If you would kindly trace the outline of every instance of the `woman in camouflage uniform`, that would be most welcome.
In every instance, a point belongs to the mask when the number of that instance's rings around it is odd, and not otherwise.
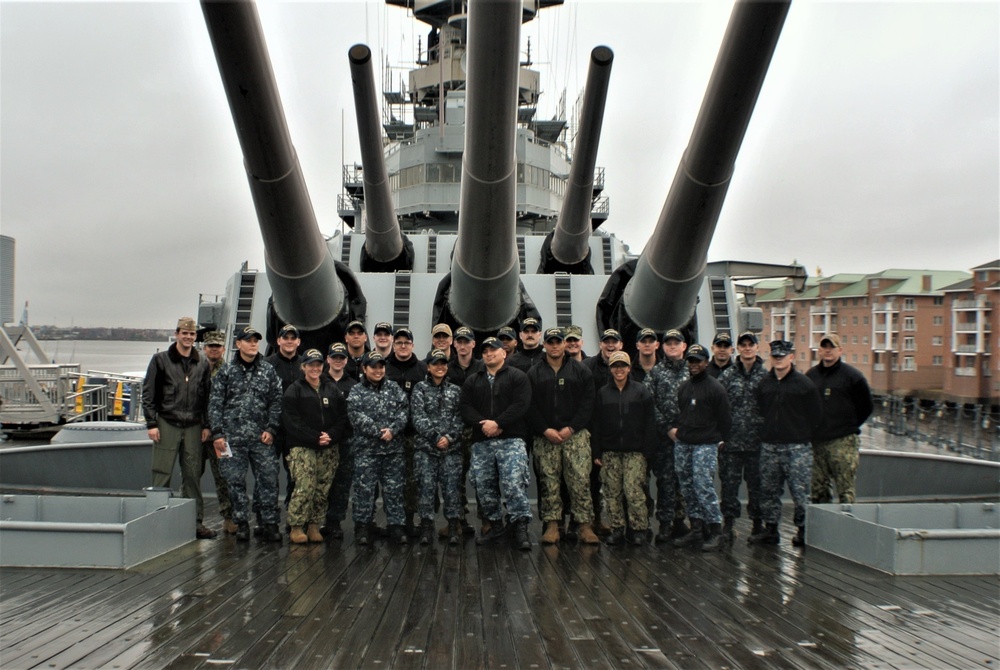
[[[346,401],[332,379],[323,373],[324,356],[318,349],[310,349],[303,356],[302,369],[305,377],[293,382],[284,393],[282,420],[289,452],[288,461],[289,469],[295,483],[288,508],[291,542],[298,544],[324,541],[319,529],[326,516],[329,489],[335,476],[339,458],[338,445],[348,426]]]
[[[439,485],[444,502],[444,513],[448,523],[450,544],[457,545],[461,537],[462,501],[460,487],[462,479],[462,459],[461,438],[464,425],[459,410],[460,388],[447,380],[448,368],[448,356],[443,350],[434,349],[427,359],[428,379],[420,382],[413,389],[411,402],[412,422],[416,431],[414,460],[419,487],[418,513],[421,519],[420,544],[429,544],[433,541],[435,512],[434,505]]]

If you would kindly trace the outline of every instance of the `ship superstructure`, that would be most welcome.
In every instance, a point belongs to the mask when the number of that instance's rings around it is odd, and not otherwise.
[[[338,209],[347,229],[317,243],[305,183],[279,186],[301,178],[284,122],[259,23],[252,5],[203,5],[241,142],[267,253],[267,274],[245,266],[232,277],[223,296],[202,296],[198,318],[202,326],[230,331],[249,325],[267,333],[270,343],[281,324],[291,322],[304,329],[303,346],[328,346],[351,319],[407,325],[416,333],[418,350],[428,344],[431,325],[443,321],[485,334],[532,315],[548,326],[580,325],[593,349],[603,328],[619,328],[630,346],[637,329],[683,327],[703,342],[717,331],[762,330],[761,312],[744,301],[734,277],[806,275],[802,268],[741,263],[706,263],[707,250],[739,145],[787,10],[787,4],[738,3],[702,111],[704,134],[724,138],[708,146],[692,146],[678,171],[698,186],[675,181],[653,240],[640,259],[618,238],[599,229],[611,213],[603,169],[596,162],[614,54],[605,45],[593,48],[578,120],[569,124],[563,103],[553,119],[539,119],[540,77],[520,39],[520,25],[562,0],[484,3],[452,1],[387,0],[387,4],[405,8],[429,31],[406,78],[385,77],[378,91],[370,49],[358,43],[346,54],[353,80],[361,159],[345,165]],[[683,217],[681,232],[663,233],[674,222],[661,220],[668,214]],[[254,53],[261,62],[236,64],[232,53]],[[702,184],[690,171],[702,168],[719,183]],[[636,270],[644,276],[645,286],[627,289]],[[289,146],[275,153],[273,137],[261,138],[270,131]],[[288,159],[277,167],[261,147]],[[677,244],[655,242],[665,234],[675,236]],[[247,44],[232,41],[234,35],[245,35]],[[667,263],[684,275],[673,278]]]

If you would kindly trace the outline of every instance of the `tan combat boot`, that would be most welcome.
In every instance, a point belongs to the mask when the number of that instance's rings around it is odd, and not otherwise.
[[[324,538],[321,532],[318,524],[311,523],[306,526],[306,534],[309,542],[318,543],[324,542]]]
[[[559,526],[558,521],[548,521],[545,525],[545,530],[542,536],[541,540],[543,544],[553,544],[558,543],[560,539]]]
[[[580,524],[578,533],[579,537],[579,541],[585,544],[599,544],[600,540],[593,530],[592,524],[586,523]]]
[[[308,540],[307,535],[303,531],[302,526],[292,526],[289,535],[290,541],[295,544],[305,544]]]

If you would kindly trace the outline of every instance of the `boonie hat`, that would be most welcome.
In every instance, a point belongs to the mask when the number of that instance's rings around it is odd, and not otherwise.
[[[630,357],[627,352],[621,351],[615,351],[609,358],[609,367],[613,366],[619,363],[623,363],[631,368],[631,362]]]
[[[500,338],[517,339],[515,331],[511,327],[503,327],[498,330],[496,338]]]
[[[299,330],[294,325],[290,324],[285,324],[279,331],[278,337],[282,337],[290,334],[296,337],[300,336],[299,335]]]
[[[791,341],[783,340],[775,340],[769,343],[770,352],[770,356],[774,358],[780,358],[791,354],[794,350],[794,345]]]
[[[493,348],[502,349],[502,345],[496,337],[488,337],[483,340],[482,347],[484,349],[489,348]]]
[[[221,331],[210,331],[204,335],[203,344],[206,346],[214,345],[225,346],[225,334]]]
[[[365,354],[361,361],[363,366],[381,365],[385,365],[385,358],[382,354],[375,350],[372,350]]]
[[[563,332],[561,328],[554,327],[546,330],[544,334],[544,341],[547,342],[552,339],[556,339],[560,341],[564,341],[565,337]]]
[[[426,360],[426,363],[429,364],[448,361],[448,356],[443,350],[439,349],[433,349],[429,354]]]
[[[394,336],[393,334],[394,339],[401,337],[405,337],[411,341],[413,340],[413,335],[411,330],[407,327],[401,327],[395,330]]]
[[[565,339],[574,338],[579,339],[583,339],[583,330],[580,326],[576,325],[569,325],[565,330]]]
[[[321,352],[317,349],[309,349],[302,355],[301,362],[304,364],[312,362],[320,362],[324,361],[324,357]]]
[[[523,330],[529,327],[534,327],[537,329],[541,329],[541,323],[539,319],[532,317],[526,317],[521,323],[520,328],[523,332]]]
[[[198,325],[196,321],[191,317],[181,317],[177,323],[177,330],[181,330],[194,331],[198,330]]]
[[[712,343],[715,345],[724,344],[732,346],[732,340],[729,334],[724,332],[716,333]]]
[[[381,330],[391,335],[394,333],[393,328],[391,324],[387,322],[379,322],[375,324],[373,330],[373,334],[378,334]]]
[[[347,347],[342,343],[333,343],[329,348],[327,356],[332,357],[341,356],[345,358],[349,358]]]
[[[439,323],[434,326],[432,330],[432,337],[439,334],[446,334],[451,337],[453,334],[451,327],[447,324],[443,323]]]
[[[643,328],[637,333],[636,341],[639,342],[645,338],[650,337],[657,340],[659,339],[656,333],[653,329],[647,328]]]
[[[622,341],[621,334],[615,329],[607,329],[602,332],[601,338],[601,342],[607,339],[614,339],[620,342]]]
[[[704,361],[709,360],[709,355],[706,349],[701,344],[693,344],[687,351],[685,357],[687,359],[694,359]]]
[[[472,330],[464,326],[457,329],[454,334],[454,340],[464,339],[475,342],[475,336]]]
[[[748,340],[757,345],[758,341],[757,335],[751,331],[745,331],[739,335],[737,341],[738,344],[743,342],[744,340]]]
[[[828,342],[835,348],[841,348],[841,341],[838,335],[834,333],[829,333],[823,335],[819,343],[822,346],[824,342]]]
[[[238,340],[248,340],[254,338],[261,341],[262,335],[251,326],[247,326],[237,333],[236,338]]]
[[[664,342],[673,339],[677,340],[683,343],[686,341],[683,335],[679,330],[675,329],[670,329],[664,333],[662,340]]]

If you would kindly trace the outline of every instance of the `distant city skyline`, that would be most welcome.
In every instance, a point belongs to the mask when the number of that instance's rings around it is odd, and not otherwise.
[[[18,240],[14,320],[28,299],[33,322],[168,327],[181,315],[196,316],[198,293],[221,293],[242,262],[263,270],[263,249],[230,116],[199,6],[195,3],[2,3],[0,7],[0,229]],[[803,264],[809,271],[874,273],[888,268],[966,270],[997,257],[1000,240],[1000,3],[937,3],[793,2],[741,152],[708,258]],[[651,233],[693,125],[732,6],[723,2],[583,2],[545,10],[522,30],[544,87],[538,118],[551,118],[563,87],[570,105],[583,84],[589,50],[600,43],[612,47],[615,60],[598,164],[606,170],[611,215],[604,227],[639,252]],[[410,61],[427,28],[408,19],[404,10],[370,2],[263,3],[259,10],[292,136],[324,235],[341,229],[336,207],[342,163],[359,161],[346,51],[355,42],[370,43],[380,62]]]

